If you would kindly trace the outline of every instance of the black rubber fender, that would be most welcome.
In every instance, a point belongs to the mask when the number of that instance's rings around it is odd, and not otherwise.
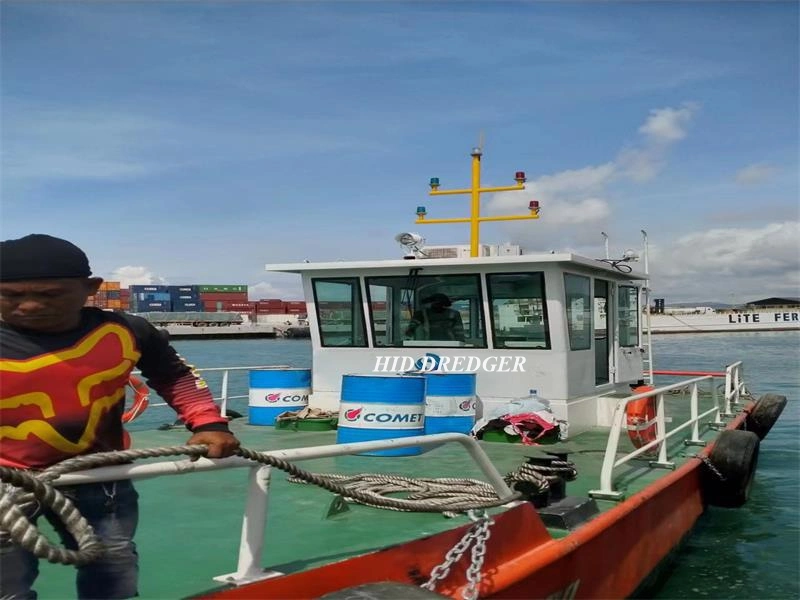
[[[238,418],[242,418],[243,415],[237,411],[228,409],[226,412],[226,414],[229,420],[232,420]]]
[[[765,438],[783,411],[787,402],[787,398],[783,395],[771,394],[764,394],[755,404],[747,416],[745,424],[745,429],[753,432],[762,440]]]
[[[757,465],[760,443],[760,438],[753,431],[733,430],[725,430],[720,434],[710,452],[707,459],[714,468],[704,462],[702,476],[703,495],[706,503],[712,506],[731,508],[740,507],[747,501]]]

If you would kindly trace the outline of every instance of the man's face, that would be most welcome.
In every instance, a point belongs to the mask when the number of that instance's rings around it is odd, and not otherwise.
[[[64,278],[6,282],[0,282],[0,316],[2,320],[12,326],[39,332],[52,333],[66,331],[77,326],[80,321],[80,312],[88,297],[95,294],[103,280],[99,278]]]

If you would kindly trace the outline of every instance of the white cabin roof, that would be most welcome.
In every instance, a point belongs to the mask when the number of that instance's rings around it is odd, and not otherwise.
[[[648,274],[635,271],[628,273],[620,271],[602,260],[593,259],[570,253],[542,253],[505,256],[426,259],[396,259],[357,261],[345,261],[266,264],[266,270],[272,272],[294,273],[298,274],[325,271],[367,271],[391,269],[406,270],[410,268],[472,266],[477,267],[499,265],[513,265],[521,268],[526,265],[561,263],[571,264],[614,275],[618,278],[629,280],[648,280]],[[629,263],[624,263],[631,267],[636,266]]]

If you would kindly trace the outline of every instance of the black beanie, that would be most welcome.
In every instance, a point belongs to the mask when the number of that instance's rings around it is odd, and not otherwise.
[[[32,234],[21,238],[0,242],[0,281],[9,281],[32,280],[52,278],[83,278],[91,276],[91,272],[86,254],[74,244],[62,239],[43,234]]]

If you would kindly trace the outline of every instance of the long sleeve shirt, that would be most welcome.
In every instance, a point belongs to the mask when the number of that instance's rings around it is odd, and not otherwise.
[[[139,369],[146,381],[176,412],[191,431],[228,431],[227,422],[221,415],[206,384],[152,325],[141,317],[91,308],[83,308],[79,328],[63,333],[43,333],[17,329],[0,321],[0,465],[21,468],[42,469],[76,455],[123,449],[123,426],[122,422],[128,378],[134,369]]]

